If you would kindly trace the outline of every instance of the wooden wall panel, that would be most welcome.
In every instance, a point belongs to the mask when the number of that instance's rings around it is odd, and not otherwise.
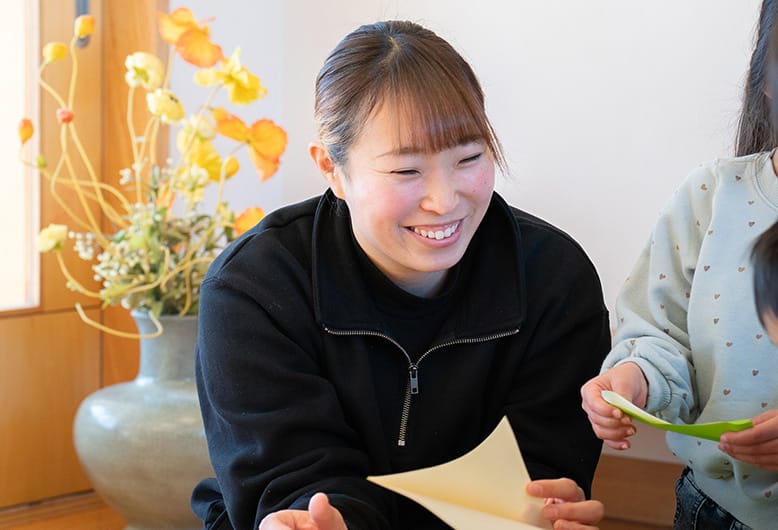
[[[0,351],[3,363],[0,380],[0,478],[0,507],[8,506],[61,495],[91,488],[76,457],[72,439],[72,423],[77,409],[83,398],[100,387],[100,347],[99,332],[83,324],[74,312],[64,311],[55,313],[0,319]],[[98,318],[97,311],[90,311],[90,317]]]
[[[110,3],[110,9],[106,10],[103,28],[105,33],[103,70],[105,75],[105,128],[111,144],[104,152],[103,166],[105,181],[116,184],[119,170],[128,166],[133,160],[126,114],[128,87],[124,80],[124,57],[136,51],[154,52],[164,61],[167,57],[167,46],[159,36],[156,24],[158,12],[168,12],[168,0],[143,0],[139,1]],[[104,383],[108,384],[131,379],[137,374],[139,345],[137,341],[120,338],[106,334],[104,338]],[[135,323],[126,311],[120,308],[110,308],[104,312],[104,323],[111,327],[128,331],[135,331]],[[140,135],[149,116],[142,90],[135,94],[133,119],[137,131]],[[163,125],[158,136],[156,149],[163,161],[167,155],[168,127]]]

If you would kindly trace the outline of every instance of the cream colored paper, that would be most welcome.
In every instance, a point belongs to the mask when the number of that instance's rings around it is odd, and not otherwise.
[[[541,528],[549,529],[550,525],[541,515],[544,500],[528,496],[524,490],[530,479],[508,420],[504,417],[490,436],[477,447],[462,457],[437,466],[396,474],[367,477],[370,481],[410,498],[425,507],[456,530],[527,530]]]

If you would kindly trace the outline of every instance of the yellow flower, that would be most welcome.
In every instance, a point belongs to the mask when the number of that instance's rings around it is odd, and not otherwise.
[[[125,64],[127,71],[125,75],[125,79],[128,85],[132,87],[142,86],[146,90],[155,90],[161,86],[164,78],[164,66],[161,60],[156,56],[152,54],[144,52],[136,52],[126,57]]]
[[[67,226],[59,224],[49,224],[49,226],[41,230],[37,238],[37,250],[42,253],[61,250],[67,237]]]
[[[240,48],[237,48],[229,59],[219,69],[211,68],[200,70],[195,75],[195,82],[206,87],[221,83],[227,88],[231,102],[238,104],[247,104],[265,96],[267,92],[266,88],[262,86],[259,78],[250,72],[240,62]]]
[[[187,153],[185,157],[187,164],[191,165],[195,165],[206,171],[208,178],[212,181],[218,182],[220,178],[222,163],[222,158],[218,152],[210,141],[195,141]]]
[[[233,227],[237,236],[238,236],[250,229],[265,217],[265,213],[260,207],[251,207],[244,210],[234,221]]]
[[[42,52],[45,64],[48,64],[64,58],[67,56],[67,49],[66,45],[60,42],[50,42],[45,45]]]
[[[164,89],[159,88],[148,93],[146,98],[148,107],[151,114],[160,118],[162,122],[170,124],[179,122],[184,117],[185,113],[183,106],[175,95],[171,91]]]
[[[81,39],[86,37],[90,35],[94,32],[96,24],[96,20],[94,16],[90,15],[81,15],[75,19],[74,26],[74,33],[76,38]]]
[[[25,118],[20,121],[18,128],[18,135],[20,140],[22,144],[26,143],[32,136],[34,133],[34,127],[32,122],[29,118]]]

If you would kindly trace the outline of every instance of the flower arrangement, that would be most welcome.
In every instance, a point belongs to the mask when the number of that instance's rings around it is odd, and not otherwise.
[[[162,38],[170,47],[167,65],[156,55],[139,50],[126,58],[128,140],[132,146],[132,161],[121,171],[117,187],[100,180],[76,132],[79,119],[74,90],[78,63],[76,41],[93,33],[97,22],[91,14],[77,17],[70,45],[54,41],[43,48],[38,80],[45,92],[57,102],[56,116],[61,129],[57,162],[50,165],[41,153],[33,160],[24,159],[24,144],[35,134],[32,122],[25,118],[19,124],[20,159],[46,177],[53,196],[68,217],[73,226],[54,224],[42,229],[38,237],[38,251],[55,253],[69,289],[102,301],[103,307],[119,304],[126,309],[147,312],[158,326],[154,337],[163,331],[157,317],[164,314],[190,315],[198,313],[199,285],[210,263],[229,242],[260,220],[264,214],[261,208],[250,208],[236,216],[223,199],[224,184],[240,170],[234,152],[245,147],[261,181],[275,174],[286,146],[286,131],[268,119],[260,119],[249,125],[223,108],[210,106],[217,91],[226,88],[231,103],[245,106],[267,94],[258,77],[240,63],[240,48],[226,59],[220,47],[210,40],[208,25],[196,20],[190,10],[181,7],[168,14],[158,13],[158,27]],[[209,89],[204,103],[190,116],[168,86],[170,66],[175,56],[196,67],[194,82]],[[88,287],[95,284],[77,278],[69,271],[61,252],[69,238],[79,258],[93,262],[92,270],[98,289]],[[66,98],[45,80],[44,71],[69,59],[72,67]],[[159,133],[166,125],[177,128],[175,161],[171,157],[161,162],[155,150]],[[149,117],[141,130],[133,121],[133,100],[137,90],[144,90]],[[211,184],[218,187],[216,206],[209,212],[203,212],[204,189]],[[75,308],[84,322],[113,334],[130,337],[139,335],[115,330],[89,319],[78,303]],[[231,152],[222,155],[213,144],[219,134],[235,142]],[[71,189],[76,201],[66,202],[60,194],[60,189]],[[72,157],[79,157],[86,174],[77,174]]]

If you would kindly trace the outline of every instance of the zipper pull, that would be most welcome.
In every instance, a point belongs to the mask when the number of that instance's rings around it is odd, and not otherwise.
[[[409,366],[410,386],[410,390],[411,394],[419,394],[418,372],[417,365],[413,364]]]

